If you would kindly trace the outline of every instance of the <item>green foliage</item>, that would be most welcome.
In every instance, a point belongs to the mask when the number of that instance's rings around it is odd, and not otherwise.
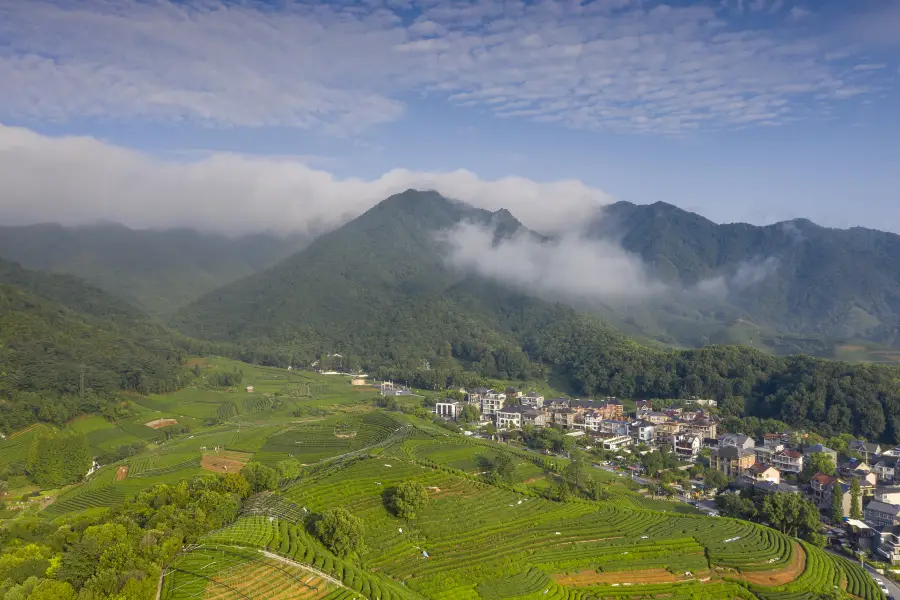
[[[459,417],[459,420],[465,423],[475,423],[479,422],[481,417],[479,409],[475,406],[470,404],[466,404],[463,408]]]
[[[278,462],[277,469],[279,476],[281,480],[291,480],[297,478],[300,474],[302,470],[302,464],[298,459],[290,458]]]
[[[92,461],[90,452],[85,435],[74,432],[62,433],[51,432],[35,438],[29,454],[27,468],[33,479],[39,484],[51,487],[56,487],[82,480],[91,465]]]
[[[820,472],[829,475],[834,475],[836,467],[833,458],[826,453],[813,453],[809,456],[804,458],[804,475],[808,478]]]
[[[851,499],[850,510],[850,518],[855,519],[862,519],[861,494],[859,480],[855,478],[851,481],[850,490]]]
[[[389,496],[388,502],[391,509],[396,516],[407,520],[415,517],[417,512],[421,509],[428,503],[429,497],[425,488],[419,481],[405,481],[392,490]]]
[[[704,482],[708,487],[718,489],[724,489],[728,483],[728,477],[723,473],[714,469],[707,469],[704,474]]]
[[[118,392],[123,389],[141,393],[164,392],[176,389],[183,383],[181,370],[184,354],[176,342],[176,337],[129,306],[99,290],[70,277],[32,272],[0,259],[0,397],[4,402],[4,410],[0,412],[0,430],[8,432],[23,428],[37,420],[59,425],[81,413],[105,410],[113,403]]]
[[[830,518],[835,523],[841,523],[844,516],[843,511],[843,495],[840,483],[835,483],[832,487],[830,510]]]
[[[815,504],[796,493],[776,493],[765,496],[762,505],[762,513],[766,520],[783,533],[793,536],[801,536],[810,540],[819,541],[816,537],[821,526],[819,512]]]
[[[250,487],[251,493],[257,493],[276,489],[278,485],[278,471],[260,463],[256,462],[249,462],[241,469],[240,473],[247,481]]]
[[[362,521],[356,516],[341,507],[325,510],[314,523],[314,532],[326,547],[337,556],[343,558],[360,554],[364,549],[364,529]]]

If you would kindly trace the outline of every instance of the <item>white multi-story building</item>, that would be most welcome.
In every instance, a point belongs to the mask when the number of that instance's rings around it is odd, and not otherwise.
[[[611,451],[615,451],[625,447],[630,446],[633,442],[630,436],[624,435],[620,436],[617,436],[603,440],[603,449]]]
[[[803,455],[797,451],[788,449],[777,452],[772,456],[773,465],[782,472],[800,473],[803,469]]]
[[[504,408],[506,402],[506,398],[505,394],[494,392],[492,391],[487,393],[483,396],[481,401],[482,407],[482,414],[487,415],[493,415]]]
[[[457,401],[445,401],[443,402],[439,402],[435,404],[435,414],[446,419],[457,420],[462,411],[463,405]]]
[[[542,408],[544,404],[544,397],[540,395],[535,391],[531,391],[522,396],[520,400],[522,405],[526,406],[531,408],[538,409]]]

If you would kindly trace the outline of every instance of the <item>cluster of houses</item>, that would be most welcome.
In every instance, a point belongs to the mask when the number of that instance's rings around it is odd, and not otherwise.
[[[625,451],[628,446],[642,443],[653,446],[668,446],[684,461],[694,461],[707,440],[716,437],[718,420],[704,412],[703,407],[692,410],[669,408],[654,412],[651,401],[637,401],[634,415],[626,415],[622,403],[614,397],[601,400],[585,400],[562,398],[548,399],[533,391],[526,393],[511,387],[502,392],[484,388],[465,390],[465,401],[449,399],[437,403],[433,412],[443,418],[454,420],[458,418],[466,404],[477,406],[483,419],[492,421],[499,430],[521,429],[526,426],[539,427],[555,426],[574,432],[580,431],[597,437],[603,448],[612,451]],[[683,402],[699,406],[715,406],[715,400],[692,400]]]

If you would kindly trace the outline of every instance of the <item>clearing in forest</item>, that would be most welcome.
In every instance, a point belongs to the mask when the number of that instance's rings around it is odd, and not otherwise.
[[[158,429],[169,426],[174,425],[178,423],[176,419],[170,418],[161,418],[163,419],[158,419],[145,423],[146,426],[154,429]]]
[[[251,456],[250,454],[235,452],[221,452],[204,454],[201,461],[201,467],[206,470],[218,473],[224,473],[239,472],[249,460]]]

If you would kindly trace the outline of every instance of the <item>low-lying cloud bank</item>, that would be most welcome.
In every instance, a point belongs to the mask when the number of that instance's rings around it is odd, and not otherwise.
[[[494,231],[489,227],[472,223],[463,223],[438,235],[440,240],[449,244],[448,262],[457,267],[543,297],[582,303],[599,302],[614,304],[661,299],[672,294],[725,298],[731,293],[740,291],[760,283],[775,272],[779,264],[774,257],[742,263],[732,272],[707,279],[688,287],[668,284],[653,276],[639,256],[629,253],[613,242],[588,238],[580,231],[568,231],[545,241],[524,232],[495,243]]]
[[[373,180],[339,179],[327,171],[313,169],[299,160],[218,153],[192,162],[167,161],[88,137],[49,137],[21,128],[0,125],[0,223],[10,226],[52,221],[70,226],[108,220],[136,228],[192,227],[202,230],[235,234],[266,231],[299,232],[332,228],[364,212],[388,196],[410,188],[430,189],[485,209],[508,208],[529,227],[546,232],[556,232],[586,217],[613,200],[604,192],[574,180],[543,183],[515,176],[487,182],[468,170],[434,173],[394,169]]]

